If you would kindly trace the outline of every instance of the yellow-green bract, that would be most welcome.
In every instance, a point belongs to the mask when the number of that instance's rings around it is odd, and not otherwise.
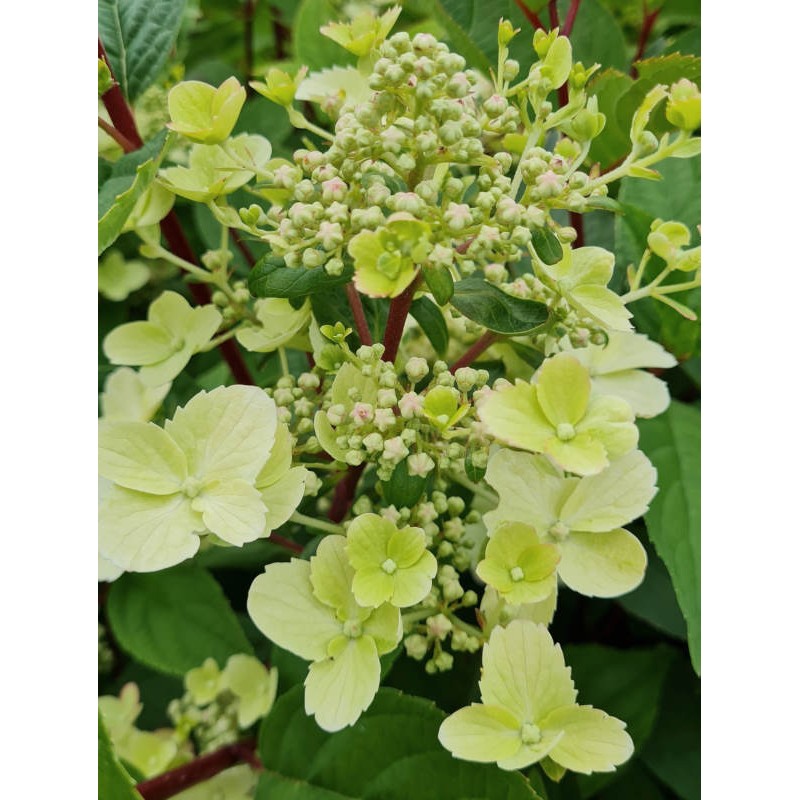
[[[586,774],[612,771],[633,755],[633,744],[623,722],[595,708],[576,704],[577,694],[560,647],[554,643],[545,627],[529,621],[516,620],[506,628],[495,628],[483,652],[483,668],[480,686],[482,703],[475,703],[452,714],[441,725],[439,735],[440,742],[458,758],[481,762],[497,762],[501,768],[511,770],[525,767],[546,757],[567,769]]]

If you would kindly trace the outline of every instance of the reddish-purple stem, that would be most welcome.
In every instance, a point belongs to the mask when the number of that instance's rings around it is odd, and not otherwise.
[[[144,144],[138,132],[133,115],[117,83],[101,97],[114,126],[121,135],[138,149]],[[196,265],[198,262],[184,233],[176,213],[173,209],[160,223],[161,230],[172,252],[179,257]],[[227,340],[220,345],[220,350],[234,377],[238,383],[252,385],[254,382],[239,350],[233,340]],[[205,284],[190,283],[189,288],[196,303],[205,306],[211,302],[211,293]],[[111,67],[101,41],[98,38],[98,53],[108,66],[111,73]]]
[[[399,295],[392,300],[389,311],[383,342],[385,349],[382,360],[393,363],[397,354],[404,327],[415,292],[423,277],[419,273],[409,286]]]
[[[298,554],[303,552],[304,548],[301,544],[292,541],[279,535],[272,533],[269,537],[269,541],[273,542],[273,543],[290,551]]]
[[[557,0],[549,0],[548,4],[548,8],[550,25],[551,30],[559,26],[559,17],[557,5]]]
[[[130,153],[138,148],[112,125],[105,121],[102,117],[98,117],[98,126],[106,133],[122,148],[125,153]]]
[[[237,246],[250,267],[254,266],[256,262],[256,259],[252,252],[242,238],[239,232],[235,228],[230,229],[231,238]]]
[[[191,787],[209,779],[224,770],[241,763],[247,763],[259,770],[264,769],[256,753],[256,739],[249,739],[226,746],[214,752],[195,759],[188,763],[153,778],[137,784],[136,789],[144,800],[166,800]]]
[[[357,332],[362,344],[369,346],[373,343],[370,331],[360,296],[353,282],[346,284],[346,292],[348,300],[354,319]]]
[[[500,335],[491,331],[486,331],[459,359],[450,366],[449,371],[454,374],[457,369],[470,366],[475,360],[479,356],[500,338]]]
[[[561,35],[568,37],[572,32],[577,14],[580,6],[581,0],[571,0],[571,2],[566,16],[564,25],[561,31]]]
[[[331,506],[328,513],[328,518],[332,521],[337,523],[342,521],[351,507],[354,498],[356,486],[365,467],[365,463],[360,465],[350,467],[342,480],[341,479],[335,488]]]
[[[571,211],[569,212],[570,224],[576,230],[577,234],[574,244],[575,247],[580,247],[584,246],[584,228],[583,215],[580,213]]]
[[[654,25],[659,15],[661,7],[656,8],[652,12],[648,12],[648,7],[647,0],[643,0],[643,22],[638,41],[636,53],[634,55],[630,73],[633,78],[638,78],[638,71],[635,65],[637,61],[641,60],[643,56],[651,33]]]
[[[524,1],[525,0],[514,0],[515,3],[526,18],[535,28],[544,30],[545,27],[537,13],[528,8]]]

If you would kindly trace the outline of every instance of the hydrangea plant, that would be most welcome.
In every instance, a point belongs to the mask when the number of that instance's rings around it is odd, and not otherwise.
[[[466,19],[459,4],[320,3],[302,0],[290,51],[282,4],[244,4],[248,44],[242,63],[218,38],[212,69],[195,60],[202,37],[178,11],[168,39],[187,63],[164,72],[168,49],[154,62],[148,106],[136,36],[121,48],[102,6],[99,90],[105,117],[99,219],[102,387],[99,422],[101,658],[105,676],[134,661],[147,707],[150,671],[183,679],[184,693],[167,704],[168,729],[138,730],[144,711],[137,685],[109,685],[100,698],[100,741],[108,776],[142,797],[228,798],[329,796],[541,799],[560,790],[591,798],[603,787],[621,798],[670,780],[641,755],[658,717],[621,700],[635,680],[643,707],[670,695],[671,664],[699,663],[694,562],[696,536],[691,476],[700,253],[697,221],[671,211],[672,173],[691,177],[700,145],[699,59],[689,53],[637,58],[632,77],[597,62],[587,39],[621,41],[633,23],[620,4],[570,3],[562,27],[552,2],[547,27],[531,4],[509,4],[511,19]],[[241,77],[202,82],[235,61]]]

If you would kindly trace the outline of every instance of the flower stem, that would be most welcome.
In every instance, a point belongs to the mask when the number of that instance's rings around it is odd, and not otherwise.
[[[224,770],[241,763],[247,763],[257,769],[264,769],[256,753],[256,740],[253,738],[228,745],[156,777],[137,784],[136,789],[144,800],[166,800],[187,789],[209,779]]]
[[[563,28],[561,32],[561,35],[568,37],[572,32],[577,14],[580,6],[581,0],[572,0],[568,10]]]
[[[422,280],[422,275],[418,274],[409,286],[399,295],[391,301],[383,342],[385,349],[382,360],[393,363],[396,358],[405,323],[408,315],[415,291]]]
[[[359,466],[350,466],[343,479],[340,480],[335,489],[331,506],[328,513],[328,518],[333,522],[340,522],[345,517],[351,506],[359,479],[366,465],[363,463]]]
[[[545,29],[545,26],[539,17],[538,14],[533,11],[526,5],[525,0],[513,0],[519,9],[530,23],[537,29]]]
[[[460,368],[470,366],[475,360],[479,356],[500,338],[500,334],[487,330],[457,361],[453,363],[449,369],[451,373],[455,374],[456,370]]]
[[[485,641],[487,637],[479,628],[463,621],[451,611],[444,611],[445,615],[454,626],[477,638],[481,641]]]
[[[273,533],[268,537],[269,541],[278,546],[297,554],[303,553],[304,547],[300,544],[292,541],[279,535]]]
[[[135,145],[129,140],[112,125],[107,122],[101,117],[98,116],[98,126],[114,140],[122,148],[125,153],[130,153],[137,149]]]
[[[651,12],[648,11],[648,7],[647,0],[643,0],[643,21],[637,45],[637,49],[633,59],[630,74],[634,79],[638,77],[638,71],[635,65],[643,56],[653,27],[660,13],[661,7],[656,8]]]
[[[316,529],[327,533],[340,534],[344,534],[344,530],[341,525],[336,524],[317,519],[295,511],[290,517],[290,521],[297,523],[306,527]]]
[[[357,290],[352,280],[346,287],[347,298],[354,318],[356,329],[362,344],[368,346],[373,344],[372,339],[360,295]]]

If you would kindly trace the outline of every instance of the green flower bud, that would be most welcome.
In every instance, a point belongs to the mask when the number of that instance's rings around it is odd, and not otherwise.
[[[701,116],[701,98],[699,89],[694,83],[684,78],[671,86],[666,107],[666,119],[677,128],[690,132],[694,131],[700,126]]]
[[[427,653],[429,645],[427,638],[418,634],[412,634],[404,639],[404,645],[407,655],[412,658],[419,661],[423,659]]]

